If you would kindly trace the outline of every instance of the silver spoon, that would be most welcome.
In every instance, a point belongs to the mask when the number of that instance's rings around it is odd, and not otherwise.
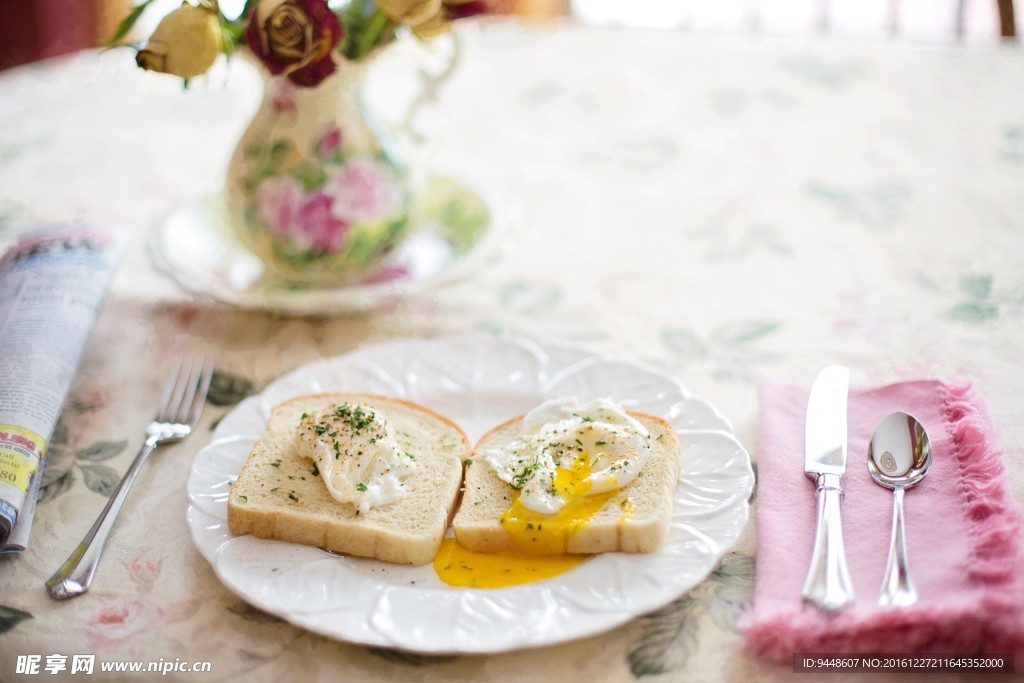
[[[870,473],[875,482],[893,490],[894,503],[891,542],[885,578],[878,600],[879,605],[907,606],[917,601],[917,595],[909,575],[906,550],[903,500],[905,489],[919,483],[925,476],[931,464],[931,444],[925,429],[917,419],[903,412],[894,412],[883,419],[876,429],[869,444],[867,464]]]

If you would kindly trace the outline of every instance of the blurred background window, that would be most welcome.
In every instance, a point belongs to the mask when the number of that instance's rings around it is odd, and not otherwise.
[[[627,26],[700,31],[744,32],[777,35],[796,35],[814,32],[846,36],[894,35],[910,39],[933,40],[991,41],[996,38],[1011,39],[1020,34],[1022,21],[1009,0],[491,0],[498,11],[537,21],[566,16],[581,23],[605,26]],[[0,0],[0,69],[95,46],[113,34],[117,24],[135,3],[131,0]],[[181,0],[157,0],[138,25],[137,34],[144,36],[155,27],[147,24],[146,15],[157,20]],[[225,13],[244,5],[244,0],[220,0]]]

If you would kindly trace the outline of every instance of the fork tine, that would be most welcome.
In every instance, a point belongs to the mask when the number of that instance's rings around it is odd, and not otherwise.
[[[181,356],[178,360],[174,370],[168,377],[160,402],[156,415],[160,421],[166,421],[171,409],[171,402],[178,380],[182,373],[185,360],[185,356]]]
[[[183,376],[183,391],[179,399],[176,403],[173,415],[173,422],[181,424],[186,421],[190,407],[193,401],[198,384],[201,378],[202,358],[196,355],[190,355],[189,360],[189,369],[187,374]]]
[[[181,414],[179,422],[185,423],[193,427],[197,424],[209,390],[214,366],[214,359],[207,357],[199,357],[195,366],[196,374],[194,392],[187,401],[188,405],[181,406],[183,411],[187,409],[187,413]]]
[[[174,379],[175,384],[173,394],[165,412],[160,417],[160,421],[165,422],[178,422],[177,416],[181,409],[181,406],[189,386],[190,379],[195,361],[193,356],[184,356]]]

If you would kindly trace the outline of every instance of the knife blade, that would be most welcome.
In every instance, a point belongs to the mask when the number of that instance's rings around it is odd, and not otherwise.
[[[842,477],[846,468],[847,444],[847,399],[849,383],[849,371],[844,366],[834,365],[823,368],[813,383],[808,401],[805,426],[805,473],[816,483],[817,515],[813,552],[809,569],[802,592],[805,599],[830,612],[841,608],[852,601],[854,596],[845,555],[842,532],[841,501],[843,496]]]

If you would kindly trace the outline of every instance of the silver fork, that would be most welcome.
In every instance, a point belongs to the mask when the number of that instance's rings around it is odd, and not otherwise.
[[[103,551],[118,514],[136,477],[150,454],[157,446],[181,440],[192,432],[200,417],[209,387],[213,370],[213,360],[198,356],[181,359],[166,386],[155,419],[146,427],[146,438],[139,452],[92,527],[66,561],[45,584],[51,597],[59,599],[71,598],[86,593],[93,579]]]

